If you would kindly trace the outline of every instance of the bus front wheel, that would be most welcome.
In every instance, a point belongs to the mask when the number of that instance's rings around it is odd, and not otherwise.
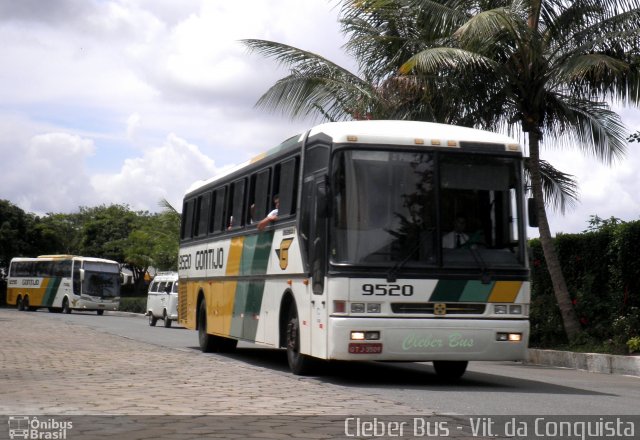
[[[25,307],[23,302],[23,298],[22,297],[18,297],[16,302],[18,311],[25,311]]]
[[[62,309],[65,314],[69,314],[71,313],[71,309],[69,305],[68,298],[65,297],[63,301]]]
[[[464,374],[466,370],[468,365],[468,361],[433,361],[433,365],[437,375],[442,378],[446,380],[457,380],[461,378]]]
[[[151,311],[150,311],[148,315],[148,318],[149,326],[155,326],[157,322],[157,318],[153,315]]]
[[[298,375],[308,375],[314,372],[316,365],[315,359],[301,353],[300,352],[300,331],[299,322],[294,303],[289,313],[289,317],[286,330],[286,347],[288,364],[293,374]]]

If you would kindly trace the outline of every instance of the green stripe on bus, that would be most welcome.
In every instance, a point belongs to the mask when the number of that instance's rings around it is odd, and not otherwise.
[[[467,282],[459,301],[464,302],[487,302],[488,299],[495,284],[495,282],[484,284],[480,281],[476,280],[472,280]]]
[[[52,306],[54,300],[59,287],[61,282],[61,277],[53,277],[49,278],[49,282],[47,286],[45,294],[42,301],[42,306],[48,307]]]
[[[238,281],[236,288],[230,332],[232,336],[255,342],[263,296],[265,281],[260,281]],[[259,234],[245,237],[240,262],[239,276],[263,275],[267,273],[268,264],[274,233],[273,231],[267,231]]]
[[[240,338],[252,341],[256,340],[257,331],[263,296],[265,281],[239,281],[236,288],[233,313],[230,332],[231,336]]]
[[[467,282],[466,280],[439,280],[431,296],[430,301],[447,302],[458,302],[460,299],[466,286]]]
[[[246,237],[243,244],[243,248],[240,265],[240,275],[262,275],[266,274],[274,234],[272,230],[263,233]]]

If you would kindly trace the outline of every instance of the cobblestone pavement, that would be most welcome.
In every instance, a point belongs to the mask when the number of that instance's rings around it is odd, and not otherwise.
[[[106,333],[80,325],[45,319],[42,314],[0,309],[0,332],[2,339],[0,354],[0,414],[36,416],[41,421],[66,417],[75,422],[75,430],[65,438],[152,438],[159,438],[159,432],[172,434],[162,438],[344,438],[345,417],[355,413],[361,416],[403,416],[425,411],[382,398],[351,392],[338,386],[291,375],[284,375],[270,370],[199,352],[167,349]],[[285,432],[292,417],[295,421],[296,432],[304,434],[299,437]],[[126,437],[115,426],[139,426],[129,430]],[[341,437],[322,431],[322,427],[343,432]],[[191,428],[191,437],[181,428],[183,424]],[[8,431],[0,427],[0,439]],[[431,423],[448,418],[430,418]]]

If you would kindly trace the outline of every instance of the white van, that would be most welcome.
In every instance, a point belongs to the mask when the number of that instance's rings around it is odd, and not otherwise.
[[[171,323],[178,318],[177,306],[178,302],[178,272],[159,272],[150,284],[148,293],[147,306],[146,308],[150,326],[155,326],[158,319],[163,319],[165,328],[171,327]]]

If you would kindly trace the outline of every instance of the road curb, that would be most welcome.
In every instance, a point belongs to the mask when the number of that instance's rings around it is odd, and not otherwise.
[[[640,377],[640,356],[626,356],[590,353],[581,353],[551,350],[529,349],[526,364],[551,366],[565,368],[581,370],[598,373],[628,375]]]

